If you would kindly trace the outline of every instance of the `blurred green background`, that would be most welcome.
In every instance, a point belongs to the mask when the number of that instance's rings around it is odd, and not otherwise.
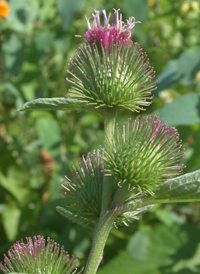
[[[65,247],[68,252],[77,256],[84,266],[90,249],[92,238],[92,232],[69,221],[56,212],[55,207],[64,203],[60,198],[61,190],[60,179],[66,175],[70,177],[70,165],[82,155],[97,149],[103,142],[104,138],[102,117],[92,113],[34,111],[21,113],[15,111],[27,101],[44,97],[66,97],[68,87],[64,79],[67,77],[68,62],[83,41],[74,35],[83,35],[87,28],[85,16],[90,17],[94,9],[100,10],[105,9],[109,12],[114,8],[120,8],[124,21],[132,15],[142,24],[137,24],[133,32],[132,40],[139,43],[149,57],[151,65],[155,68],[159,86],[154,93],[153,103],[144,114],[156,114],[163,118],[169,125],[177,127],[185,149],[184,173],[200,169],[200,1],[166,0],[56,0],[9,0],[10,13],[7,18],[0,18],[0,178],[0,261],[4,260],[3,255],[15,241],[28,236],[40,235],[49,236]],[[112,230],[108,240],[99,274],[114,274],[128,273],[141,274],[178,273],[183,274],[200,273],[200,203],[157,205],[149,212],[145,214],[128,227],[122,227]],[[118,121],[121,125],[129,117],[134,118],[135,114],[128,112],[119,112]]]

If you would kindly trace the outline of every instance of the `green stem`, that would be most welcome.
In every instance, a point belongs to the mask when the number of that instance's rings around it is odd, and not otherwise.
[[[117,215],[117,211],[113,210],[105,214],[103,218],[100,219],[98,224],[95,230],[94,235],[93,243],[87,263],[85,269],[84,274],[94,274],[96,273],[100,263],[103,256],[103,252],[105,245],[107,239],[110,231],[113,225],[113,223]]]
[[[126,183],[122,183],[124,184],[120,187],[119,187],[117,192],[114,198],[110,208],[113,209],[115,208],[123,205],[127,197],[129,192],[128,189],[128,184]]]
[[[102,216],[106,213],[109,208],[111,204],[112,187],[112,183],[113,177],[111,176],[104,176],[103,183],[102,199],[101,212],[101,216]],[[105,144],[107,144],[109,139],[111,140],[113,137],[114,132],[115,128],[115,124],[116,114],[115,112],[113,113],[114,112],[110,113],[104,117],[104,121],[105,139]]]
[[[100,263],[103,256],[103,251],[110,231],[117,216],[117,209],[109,210],[111,204],[112,192],[112,184],[113,176],[104,176],[103,180],[102,199],[101,208],[101,212],[100,217],[95,226],[94,237],[92,246],[85,269],[84,274],[94,274],[96,273]],[[115,120],[116,112],[112,112],[104,114],[105,145],[109,145],[108,138],[110,141],[113,137],[115,126]]]

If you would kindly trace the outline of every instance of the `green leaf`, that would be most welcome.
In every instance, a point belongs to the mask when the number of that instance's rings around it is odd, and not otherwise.
[[[39,119],[38,119],[36,123],[36,129],[37,131],[43,146],[54,158],[60,158],[60,149],[61,137],[61,133],[60,128],[58,122],[54,119],[50,117],[43,117]]]
[[[131,256],[133,258],[139,262],[138,265],[145,262],[150,265],[158,267],[171,264],[172,260],[169,256],[175,253],[173,252],[180,247],[180,246],[186,242],[186,240],[182,233],[181,237],[177,237],[180,232],[181,228],[175,226],[171,227],[167,227],[162,225],[156,225],[153,230],[145,231],[139,231],[134,234],[129,240],[127,246],[127,250]]]
[[[7,206],[5,205],[7,204],[0,203],[0,214],[5,210]]]
[[[146,212],[150,210],[153,206],[154,205],[150,205],[142,207],[139,206],[139,203],[135,203],[134,207],[133,204],[128,204],[123,207],[122,210],[121,214],[117,217],[116,222],[116,226],[124,224],[127,224],[132,222],[139,217],[137,217],[137,216]]]
[[[200,70],[200,47],[197,47],[196,50],[192,51],[187,51],[183,52],[179,58],[178,63],[178,69],[181,73],[183,75],[182,80],[183,85],[187,86],[192,85],[193,82],[195,78],[196,73]]]
[[[9,23],[13,24],[12,25],[12,28],[17,31],[23,31],[28,27],[32,26],[33,28],[33,24],[37,15],[37,14],[34,8],[30,3],[28,0],[22,0],[18,1],[14,0],[11,0],[9,1],[10,13],[7,19]]]
[[[117,256],[114,259],[107,263],[104,267],[100,268],[97,274],[120,274],[124,273],[129,274],[133,273],[136,274],[161,274],[161,272],[149,263],[143,262],[139,264],[139,263],[132,258],[128,252],[124,251],[119,253],[121,254]]]
[[[12,242],[13,241],[14,241],[16,236],[18,232],[18,229],[21,212],[18,208],[9,206],[7,206],[5,210],[2,213],[2,220],[3,224],[8,240]]]
[[[126,16],[129,17],[135,16],[136,17],[136,21],[142,21],[146,19],[148,15],[148,9],[147,0],[134,1],[130,0],[123,0],[122,3],[123,10],[126,12]]]
[[[145,231],[139,231],[134,234],[129,240],[127,246],[127,251],[122,252],[101,269],[98,274],[110,273],[109,274],[127,273],[142,274],[158,274],[165,273],[161,269],[171,265],[175,259],[172,257],[176,252],[186,241],[185,234],[180,232],[180,227],[178,230],[176,227],[168,228],[162,225],[158,225],[153,227],[152,229],[148,229],[144,227]]]
[[[197,170],[197,171],[183,175],[173,179],[170,179],[164,182],[164,183],[160,185],[159,189],[156,190],[154,196],[151,196],[147,194],[138,201],[133,200],[125,205],[123,207],[123,212],[127,212],[128,213],[132,211],[139,210],[143,207],[144,209],[148,210],[152,207],[145,207],[147,206],[156,204],[167,203],[191,202],[195,202],[200,201],[200,170]]]
[[[75,13],[81,11],[85,3],[85,0],[59,0],[57,1],[58,13],[60,14],[62,22],[63,28],[64,30],[68,30],[74,18]]]
[[[24,102],[23,98],[20,92],[13,83],[7,82],[0,84],[0,93],[4,94],[3,95],[3,101],[4,101],[9,104],[15,104],[16,108],[20,107]]]
[[[134,258],[137,260],[142,261],[147,258],[148,254],[148,251],[147,251],[150,244],[151,243],[150,238],[147,232],[139,231],[138,232],[137,231],[131,239],[130,237],[130,239],[127,246],[127,250],[132,256]]]
[[[199,261],[200,255],[200,244],[198,244],[196,251],[193,257],[188,259],[183,259],[179,261],[174,265],[173,270],[176,274],[179,271],[183,271],[184,268],[188,269],[193,272],[195,273],[199,273],[200,269],[200,259]]]
[[[32,2],[32,5],[35,5],[37,10],[38,17],[38,21],[41,22],[45,22],[43,23],[49,22],[55,20],[57,13],[57,9],[55,4],[55,0],[52,0],[44,1],[41,6],[41,2],[40,0],[36,0],[38,1],[38,3],[34,0],[28,0]]]
[[[0,93],[3,92],[1,93],[5,92],[6,94],[6,92],[10,94],[8,95],[12,95],[16,97],[20,95],[20,93],[18,89],[11,83],[9,82],[4,82],[6,83],[2,83],[0,86]]]
[[[53,201],[59,199],[60,197],[61,192],[60,181],[63,176],[63,174],[61,175],[62,174],[57,174],[51,178],[49,182],[49,187],[50,201]]]
[[[51,31],[45,31],[41,32],[38,32],[35,36],[35,43],[36,49],[40,52],[46,52],[50,51],[52,42],[55,40],[55,33]]]
[[[171,126],[172,125],[177,125],[175,126],[182,125],[192,125],[196,123],[200,122],[200,96],[197,94],[193,93],[189,93],[189,94],[182,95],[174,99],[174,101],[165,105],[160,111],[157,115],[161,118],[163,118],[166,123]]]
[[[39,88],[38,80],[35,79],[37,78],[33,78],[32,81],[26,82],[25,81],[22,85],[21,83],[21,90],[24,96],[23,96],[25,99],[23,103],[27,101],[33,100],[35,97],[36,90],[40,89]]]
[[[31,110],[39,109],[42,110],[85,110],[83,106],[76,100],[75,100],[68,98],[41,98],[25,103],[20,110],[20,111]]]
[[[198,47],[193,51],[188,51],[188,50],[182,53],[179,58],[169,61],[157,78],[158,82],[157,85],[157,89],[154,93],[154,94],[158,94],[158,92],[171,86],[181,79],[182,79],[182,84],[186,86],[190,85],[194,82],[196,73],[200,70],[200,47]]]
[[[57,212],[63,216],[64,217],[72,221],[73,222],[85,227],[92,229],[94,228],[94,222],[92,222],[86,218],[82,217],[80,217],[76,215],[73,213],[72,213],[68,210],[62,207],[58,206],[56,208]]]
[[[169,61],[158,76],[157,79],[158,80],[157,85],[157,89],[154,91],[153,92],[154,94],[158,94],[160,90],[161,91],[171,86],[177,82],[181,77],[181,73],[178,69],[178,60],[173,60]]]
[[[167,226],[170,226],[174,224],[175,223],[180,224],[184,224],[186,222],[185,218],[175,212],[167,210],[163,208],[159,208],[155,210],[154,213],[157,218]]]
[[[20,183],[21,177],[20,179],[15,177],[18,173],[13,171],[13,172],[9,170],[9,172],[7,176],[4,176],[1,172],[0,175],[0,186],[4,187],[6,190],[10,192],[13,196],[14,197],[22,204],[24,203],[25,199],[27,196],[29,192],[27,188],[21,186]]]
[[[187,202],[191,202],[200,201],[200,170],[197,170],[197,171],[180,176],[176,178],[167,180],[164,184],[161,185],[159,189],[155,192],[155,196],[151,198],[148,204],[163,203],[170,203]]]
[[[6,40],[5,41],[2,46],[2,51],[4,56],[4,60],[6,68],[10,73],[16,76],[20,73],[21,67],[23,62],[24,54],[24,48],[23,43],[18,34],[12,33],[8,39]]]

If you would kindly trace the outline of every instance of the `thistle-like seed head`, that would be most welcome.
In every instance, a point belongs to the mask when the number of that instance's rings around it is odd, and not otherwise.
[[[105,169],[106,173],[114,175],[119,180],[119,184],[128,183],[132,187],[136,187],[140,192],[147,193],[147,192],[152,195],[160,183],[176,175],[179,175],[184,166],[176,163],[183,159],[183,151],[181,148],[181,144],[177,130],[172,127],[168,127],[164,122],[159,120],[157,116],[147,116],[142,118],[138,117],[134,120],[131,127],[130,126],[129,119],[124,127],[122,135],[118,127],[115,138],[113,140],[109,140],[109,145],[105,146],[104,153]]]
[[[4,259],[4,265],[0,262],[0,269],[5,273],[16,272],[34,274],[38,273],[47,274],[71,274],[80,273],[83,271],[77,272],[78,259],[77,261],[72,255],[71,259],[66,251],[64,251],[64,247],[60,248],[59,244],[56,243],[48,237],[46,244],[43,236],[38,236],[33,238],[28,237],[26,245],[23,241],[15,243],[10,249]]]

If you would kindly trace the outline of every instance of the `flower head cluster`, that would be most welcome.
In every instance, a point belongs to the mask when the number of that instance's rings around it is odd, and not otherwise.
[[[7,17],[9,15],[10,11],[10,9],[7,2],[8,1],[0,0],[0,17]]]
[[[103,165],[102,156],[98,149],[96,153],[94,150],[93,154],[88,153],[86,159],[84,156],[79,160],[79,164],[72,167],[73,176],[71,181],[67,176],[65,181],[62,181],[62,185],[65,191],[64,195],[64,199],[66,203],[66,207],[57,207],[57,211],[62,215],[72,221],[89,228],[94,229],[95,222],[100,215],[101,209],[102,198],[103,182],[103,172],[104,168]],[[138,209],[133,212],[118,212],[115,220],[113,226],[117,227],[119,225],[125,224],[125,225],[135,219],[138,214],[147,210],[145,207],[143,209],[138,203]],[[111,199],[113,200],[117,192],[118,188],[117,180],[114,178],[112,185],[112,190]]]
[[[109,140],[109,143],[104,150],[105,169],[108,174],[112,174],[119,180],[119,184],[128,183],[130,187],[135,187],[141,192],[153,194],[160,183],[174,176],[179,174],[183,167],[183,165],[176,164],[183,158],[183,151],[181,148],[181,144],[177,130],[172,127],[168,127],[164,122],[159,120],[157,116],[147,116],[142,118],[138,117],[134,120],[131,127],[130,126],[129,119],[123,129],[122,135],[118,127],[115,140]]]
[[[103,46],[103,47],[108,49],[110,44],[124,44],[129,45],[131,42],[130,37],[131,39],[131,33],[136,23],[140,23],[141,22],[136,22],[134,17],[130,17],[126,25],[122,20],[122,14],[119,15],[119,10],[114,10],[114,19],[112,25],[109,24],[111,13],[109,13],[108,17],[105,10],[102,11],[104,19],[104,26],[101,25],[100,20],[100,11],[95,10],[95,14],[93,14],[93,24],[92,28],[89,21],[91,19],[86,17],[88,28],[88,30],[84,35],[90,45],[97,42]]]
[[[38,273],[47,274],[71,274],[80,273],[83,271],[77,272],[76,268],[78,264],[78,260],[73,257],[72,256],[71,260],[67,252],[65,252],[62,246],[61,250],[59,245],[49,238],[48,237],[47,244],[45,244],[45,239],[41,236],[37,236],[32,239],[28,237],[26,245],[23,241],[15,243],[8,252],[4,259],[4,265],[0,263],[0,269],[5,273],[15,272],[24,273],[34,274]]]

